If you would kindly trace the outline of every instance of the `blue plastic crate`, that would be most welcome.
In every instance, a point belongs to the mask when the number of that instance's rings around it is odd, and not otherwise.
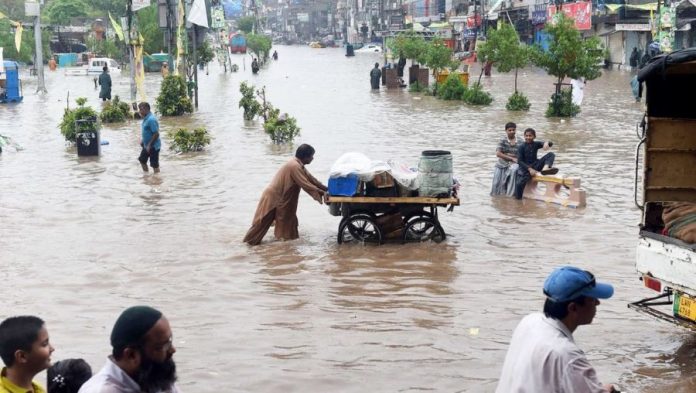
[[[353,174],[343,177],[331,177],[328,182],[328,191],[329,195],[338,196],[353,196],[358,193],[360,181],[358,176]]]

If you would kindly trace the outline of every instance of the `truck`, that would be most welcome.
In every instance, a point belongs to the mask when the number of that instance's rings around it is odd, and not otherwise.
[[[629,304],[630,308],[668,322],[696,331],[696,244],[693,237],[682,239],[676,237],[665,221],[664,212],[676,203],[686,206],[694,211],[691,204],[696,204],[696,110],[694,104],[693,93],[696,89],[696,47],[654,57],[638,74],[637,79],[641,87],[645,86],[646,111],[636,133],[640,140],[636,148],[634,202],[643,211],[639,228],[635,267],[645,287],[658,293]],[[688,219],[693,223],[696,218],[696,212]],[[643,159],[642,167],[640,161],[641,152]]]

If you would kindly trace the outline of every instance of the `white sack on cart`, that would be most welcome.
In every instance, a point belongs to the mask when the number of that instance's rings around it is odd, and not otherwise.
[[[390,168],[390,172],[395,181],[404,187],[410,190],[416,190],[419,188],[418,181],[418,174],[417,169],[412,168],[408,165],[402,162],[395,160],[388,160],[387,162]]]
[[[361,181],[371,181],[376,174],[390,171],[390,168],[388,164],[382,161],[373,161],[363,154],[355,152],[349,152],[351,153],[346,153],[337,159],[330,169],[330,177],[343,177],[351,174],[355,174],[359,177]]]

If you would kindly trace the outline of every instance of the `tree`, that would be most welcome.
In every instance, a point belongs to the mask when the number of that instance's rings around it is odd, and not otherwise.
[[[402,57],[413,60],[411,62],[425,63],[427,56],[427,44],[423,36],[410,30],[409,32],[401,33],[391,41],[390,47],[397,57]]]
[[[528,47],[520,42],[519,37],[514,27],[510,24],[499,21],[502,25],[496,30],[490,30],[488,34],[488,39],[479,48],[483,47],[483,53],[487,60],[491,61],[495,64],[498,71],[506,73],[515,70],[514,94],[508,100],[507,108],[510,110],[528,110],[530,106],[526,97],[522,93],[518,93],[517,83],[518,77],[518,70],[528,65],[530,56]]]
[[[22,33],[20,52],[17,53],[15,45],[15,37],[14,28],[6,17],[5,19],[0,19],[0,47],[4,47],[4,57],[7,61],[10,59],[26,63],[33,63],[35,45],[33,29],[25,28]],[[46,30],[42,32],[42,37],[44,60],[48,59],[50,56],[49,40],[50,32]]]
[[[9,19],[13,20],[18,21],[24,20],[25,16],[25,0],[3,0],[0,3],[0,12],[6,15]]]
[[[255,21],[255,17],[253,16],[244,16],[246,17],[242,17],[237,20],[237,28],[242,31],[248,34],[252,32],[254,27]]]
[[[482,45],[491,46],[492,50],[492,57],[490,60],[495,64],[498,71],[506,73],[515,70],[515,75],[514,92],[517,93],[517,88],[518,70],[525,67],[529,64],[530,56],[528,47],[520,42],[517,32],[511,24],[504,23],[498,30],[489,30],[488,40]]]
[[[251,33],[247,35],[247,46],[250,51],[255,54],[257,58],[261,61],[267,61],[269,53],[272,46],[272,41],[270,37],[264,35]]]
[[[47,8],[47,14],[51,23],[57,25],[69,25],[73,17],[82,17],[87,16],[87,12],[89,9],[87,3],[83,0],[52,0]]]
[[[439,38],[436,38],[428,44],[425,59],[425,65],[432,69],[435,75],[441,70],[447,68],[454,70],[459,66],[459,61],[453,60],[452,57],[453,51],[445,45],[443,40]]]
[[[159,24],[156,6],[149,6],[136,12],[139,33],[144,37],[144,51],[151,54],[163,52],[164,32],[163,30],[159,28]],[[172,51],[176,51],[173,47]]]
[[[600,69],[603,58],[603,49],[598,37],[583,39],[579,31],[575,28],[573,19],[567,17],[563,14],[557,14],[554,24],[548,25],[544,30],[550,37],[548,50],[544,51],[540,46],[535,46],[531,53],[532,62],[545,70],[548,74],[557,77],[555,93],[552,97],[553,114],[560,115],[561,85],[566,76],[575,79],[584,78],[588,80],[594,80],[601,75]]]

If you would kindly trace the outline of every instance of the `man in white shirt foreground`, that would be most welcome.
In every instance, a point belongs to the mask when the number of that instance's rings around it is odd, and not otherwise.
[[[578,326],[591,323],[596,313],[596,306],[600,304],[599,299],[608,299],[613,295],[614,289],[610,284],[597,283],[592,273],[570,266],[564,266],[553,271],[544,284],[544,293],[547,297],[544,306],[544,313],[532,313],[523,318],[514,331],[505,360],[496,393],[548,392],[561,393],[595,393],[618,392],[612,385],[601,385],[595,371],[586,358],[584,352],[575,344],[572,334]]]
[[[147,306],[136,306],[127,309],[118,317],[111,334],[112,355],[108,359],[106,365],[80,388],[79,393],[178,393],[175,383],[177,378],[175,364],[172,357],[176,350],[173,345],[171,329],[167,319],[159,311]]]

